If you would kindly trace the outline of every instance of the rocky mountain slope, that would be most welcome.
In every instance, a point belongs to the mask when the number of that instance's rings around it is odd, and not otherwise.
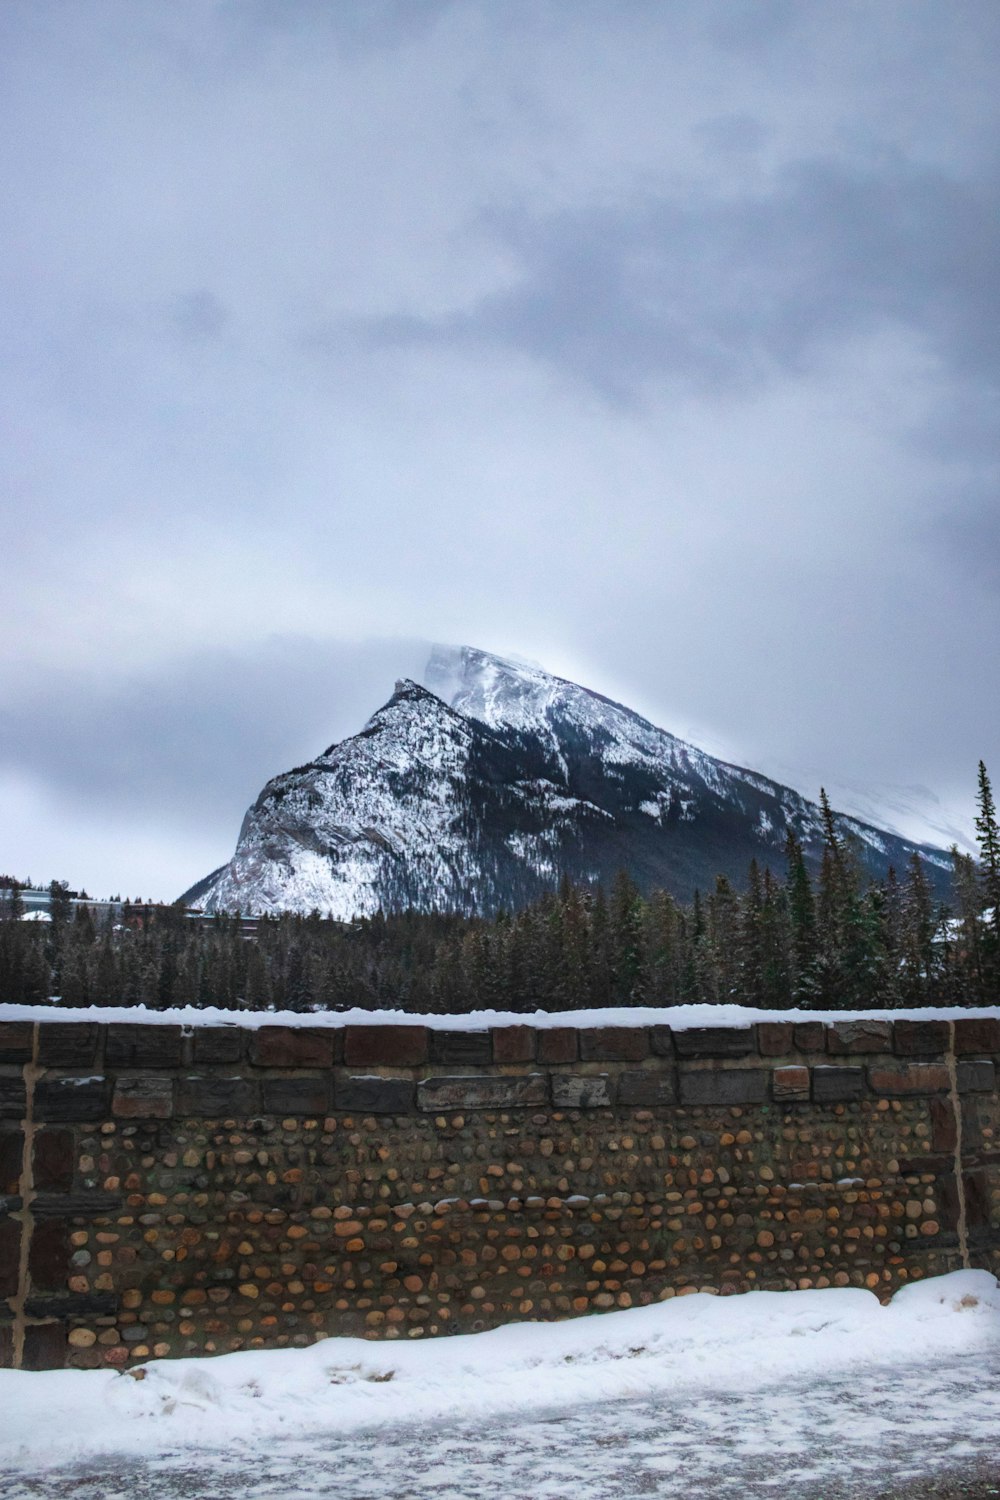
[[[246,815],[233,859],[184,894],[209,911],[269,912],[314,910],[340,918],[408,907],[486,913],[532,900],[566,873],[575,880],[608,882],[625,866],[642,887],[663,886],[682,898],[711,885],[719,871],[742,883],[751,857],[781,870],[786,832],[791,827],[815,863],[823,843],[819,808],[800,794],[760,775],[717,760],[607,698],[538,669],[467,647],[434,649],[423,686],[406,679],[358,735],[332,746],[314,761],[271,779]],[[917,848],[933,883],[944,886],[951,863],[944,851],[919,846],[848,816],[838,818],[841,833],[854,837],[865,865],[879,875],[891,864],[901,871]]]

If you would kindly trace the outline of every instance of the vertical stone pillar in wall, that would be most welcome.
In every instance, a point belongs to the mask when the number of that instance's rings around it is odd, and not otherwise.
[[[1000,1276],[1000,1096],[997,1091],[995,1056],[1000,1052],[1000,1020],[972,1015],[954,1022],[957,1086],[961,1104],[961,1180],[965,1230],[970,1263]]]
[[[17,1298],[20,1276],[21,1222],[14,1216],[21,1208],[20,1190],[24,1139],[19,1123],[0,1121],[0,1367],[8,1367],[13,1364],[13,1315],[12,1300]]]
[[[27,1106],[27,1092],[23,1069],[31,1065],[33,1050],[33,1029],[30,1023],[0,1023],[0,1367],[9,1367],[20,1362],[23,1338],[20,1303],[26,1251],[23,1184],[25,1153],[24,1123]]]
[[[69,1351],[67,1336],[74,1315],[109,1316],[118,1308],[117,1294],[88,1295],[80,1290],[74,1264],[74,1238],[97,1215],[120,1205],[120,1198],[75,1189],[77,1157],[76,1129],[107,1120],[111,1107],[111,1087],[103,1072],[103,1029],[95,1024],[63,1023],[0,1023],[0,1364],[32,1370],[63,1366]]]

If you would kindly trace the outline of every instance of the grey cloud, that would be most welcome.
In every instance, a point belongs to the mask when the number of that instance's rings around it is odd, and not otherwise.
[[[367,334],[376,345],[503,345],[557,366],[614,400],[635,399],[649,382],[665,379],[699,392],[748,390],[773,373],[801,373],[841,339],[898,325],[924,340],[954,375],[1000,380],[1000,191],[995,181],[971,184],[897,160],[867,173],[822,159],[784,170],[774,191],[731,201],[660,197],[615,208],[589,209],[532,221],[495,217],[483,226],[517,256],[522,272],[514,287],[437,320],[404,315],[371,322]]]
[[[275,4],[270,0],[224,0],[219,17],[223,25],[238,36],[260,42],[279,36],[299,38],[313,48],[324,38],[332,40],[347,53],[389,48],[403,45],[424,34],[442,15],[453,7],[457,0],[351,0],[351,4],[331,3],[327,0],[295,0],[294,4]]]
[[[964,578],[972,581],[994,601],[1000,596],[1000,506],[994,489],[986,493],[957,500],[928,527],[928,542],[949,558]]]
[[[6,683],[0,713],[0,770],[31,775],[56,796],[114,812],[215,829],[224,847],[235,838],[241,814],[268,778],[323,751],[330,743],[356,731],[392,691],[396,675],[420,675],[429,650],[427,643],[399,640],[348,643],[279,636],[239,650],[204,649],[120,678],[111,666],[102,672],[32,671]]]
[[[822,775],[971,786],[980,753],[996,772],[997,706],[980,684],[997,639],[997,289],[998,7],[994,0],[842,0],[827,7],[786,0],[260,0],[104,0],[90,8],[43,0],[0,4],[2,388],[8,438],[0,740],[12,779],[2,817],[8,842],[20,808],[23,868],[92,881],[90,843],[102,838],[112,889],[131,827],[156,825],[144,866],[183,863],[170,895],[229,852],[241,814],[266,777],[356,728],[411,665],[410,644],[347,648],[327,636],[433,635],[522,651],[641,708],[682,734],[708,724],[744,762],[821,765]],[[52,792],[35,818],[25,771]],[[71,823],[80,831],[72,861],[60,840]],[[280,628],[304,638],[254,642]]]
[[[987,385],[978,389],[967,384],[949,392],[942,392],[933,410],[926,415],[919,428],[911,433],[911,439],[917,448],[935,456],[969,467],[995,466],[1000,460],[1000,390]]]
[[[722,46],[737,51],[765,52],[778,39],[791,31],[802,17],[802,8],[790,0],[729,0],[726,4],[712,4],[706,7],[705,24],[709,35]]]
[[[695,137],[701,140],[709,151],[723,158],[745,159],[759,151],[772,133],[762,121],[747,113],[731,113],[714,117],[696,126],[694,132]]]
[[[184,339],[196,342],[214,339],[224,331],[231,318],[228,310],[220,298],[210,290],[203,288],[191,292],[177,299],[169,310],[172,324]]]

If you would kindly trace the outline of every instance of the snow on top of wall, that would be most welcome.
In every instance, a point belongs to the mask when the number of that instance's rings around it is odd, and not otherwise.
[[[889,1010],[874,1008],[859,1010],[770,1010],[734,1005],[691,1005],[658,1008],[646,1007],[596,1008],[554,1012],[536,1011],[530,1013],[488,1010],[456,1015],[415,1013],[393,1009],[373,1011],[359,1008],[303,1013],[277,1010],[259,1011],[185,1007],[158,1011],[140,1007],[65,1007],[55,1003],[44,1005],[0,1004],[0,1022],[27,1021],[89,1022],[195,1026],[238,1026],[250,1029],[276,1025],[295,1027],[341,1027],[349,1025],[417,1025],[439,1030],[484,1031],[496,1026],[527,1025],[540,1029],[559,1027],[639,1027],[665,1025],[679,1031],[693,1028],[747,1026],[757,1022],[841,1022],[860,1019],[899,1020],[952,1020],[970,1016],[1000,1019],[1000,1007],[933,1007]]]

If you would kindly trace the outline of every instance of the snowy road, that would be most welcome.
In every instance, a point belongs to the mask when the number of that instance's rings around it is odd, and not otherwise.
[[[225,1452],[193,1453],[190,1448],[143,1459],[97,1458],[34,1475],[0,1478],[1,1500],[32,1500],[73,1495],[78,1500],[300,1500],[336,1496],[338,1500],[499,1500],[615,1500],[619,1497],[771,1497],[791,1494],[798,1500],[851,1500],[906,1492],[907,1484],[940,1470],[962,1472],[983,1461],[992,1473],[1000,1441],[1000,1349],[952,1359],[946,1369],[914,1365],[856,1370],[823,1380],[803,1377],[742,1394],[685,1393],[546,1412],[540,1389],[538,1414],[502,1420],[398,1426],[336,1437],[303,1434],[238,1445]]]

